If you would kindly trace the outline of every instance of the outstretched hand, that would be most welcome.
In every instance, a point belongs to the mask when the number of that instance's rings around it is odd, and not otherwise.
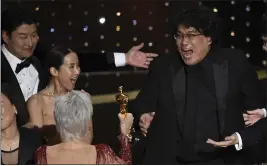
[[[239,143],[238,140],[238,138],[236,134],[233,134],[233,135],[225,137],[225,139],[226,140],[217,142],[211,139],[209,139],[208,138],[207,143],[211,144],[216,147],[225,147],[223,148],[228,147]]]
[[[141,43],[141,44],[137,46],[133,46],[126,54],[126,64],[137,67],[146,68],[148,68],[150,64],[153,59],[153,58],[158,56],[158,54],[152,53],[145,53],[140,51],[141,47],[142,49],[144,45],[144,43]]]

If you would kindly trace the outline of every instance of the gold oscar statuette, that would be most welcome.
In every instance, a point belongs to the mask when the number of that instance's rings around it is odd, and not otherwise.
[[[128,113],[127,109],[128,101],[129,97],[125,94],[123,92],[123,86],[121,86],[118,88],[119,94],[116,95],[116,100],[120,105],[120,112],[125,118],[127,113]],[[132,133],[135,132],[134,128],[132,128],[129,130],[129,134],[128,132],[127,136],[130,142],[132,141]]]
[[[127,112],[128,113],[127,109],[128,101],[128,97],[127,95],[123,93],[123,86],[121,86],[118,88],[119,94],[116,95],[116,100],[120,105],[120,113],[125,116],[126,116]]]

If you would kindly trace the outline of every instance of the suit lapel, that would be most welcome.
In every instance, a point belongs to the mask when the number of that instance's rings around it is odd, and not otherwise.
[[[18,112],[18,125],[20,126],[24,124],[28,121],[28,113],[24,97],[21,89],[17,79],[12,69],[5,56],[2,51],[1,62],[1,69],[2,73],[1,78],[1,82],[5,82],[11,85],[14,90],[17,94],[17,95],[13,97],[15,98],[14,101],[13,101],[17,108]]]
[[[185,105],[185,99],[186,81],[185,72],[184,68],[181,63],[173,66],[170,66],[169,68],[171,75],[171,81],[172,89],[174,97],[174,101],[173,101],[178,121],[178,123],[177,123],[179,131],[181,131],[181,122],[182,115]]]
[[[223,135],[223,131],[225,126],[225,113],[227,104],[226,101],[227,101],[226,99],[228,91],[228,62],[229,61],[225,60],[220,64],[218,64],[214,63],[213,66],[214,78],[216,94],[217,106],[217,110],[219,123],[219,127],[221,136]]]
[[[17,92],[18,92],[18,96],[16,96],[20,99],[18,100],[24,101],[24,97],[20,87],[17,79],[13,71],[4,54],[2,52],[2,58],[1,56],[2,63],[1,61],[2,67],[1,66],[2,70],[1,68],[2,72],[2,75],[1,82],[6,82],[13,85],[14,89],[15,87]]]

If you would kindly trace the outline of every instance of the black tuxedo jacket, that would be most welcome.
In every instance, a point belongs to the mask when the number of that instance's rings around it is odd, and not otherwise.
[[[25,100],[21,89],[17,79],[12,69],[3,52],[1,52],[1,72],[2,72],[1,76],[1,80],[2,84],[4,82],[9,84],[17,94],[17,95],[13,97],[16,97],[13,102],[17,108],[18,112],[17,121],[18,119],[18,126],[21,126],[28,122],[29,118],[28,110],[27,109]],[[32,58],[32,64],[35,68],[37,71],[39,75],[39,80],[38,91],[42,90],[43,89],[47,86],[48,80],[48,76],[47,72],[44,71],[39,60],[34,56]]]
[[[244,149],[248,148],[254,145],[262,140],[267,138],[267,118],[264,118],[260,120],[253,125],[242,130],[237,132],[240,134],[242,140],[243,148]]]
[[[147,137],[141,141],[146,141],[143,153],[143,164],[177,164],[176,159],[176,155],[177,141],[179,137],[177,125],[177,113],[183,109],[183,102],[185,98],[185,75],[183,71],[184,63],[180,60],[179,55],[164,55],[157,58],[152,65],[147,81],[136,98],[134,105],[134,114],[138,121],[141,114],[155,111],[156,113],[148,131]],[[264,104],[264,100],[262,96],[256,72],[251,67],[244,55],[242,51],[230,49],[225,49],[213,46],[209,52],[208,55],[213,64],[213,70],[217,104],[217,110],[219,126],[219,131],[222,139],[226,136],[245,127],[242,113],[246,110],[261,108]],[[225,154],[225,161],[230,164],[233,163],[243,163],[240,157],[241,153],[237,154],[234,148],[229,148]]]
[[[266,148],[267,132],[267,118],[264,118],[260,120],[253,125],[242,130],[237,132],[240,134],[242,141],[243,149],[242,151],[252,147],[256,145],[260,145],[261,150],[262,148],[262,153],[258,154],[258,159],[257,164],[264,163],[266,163],[267,159],[266,152],[267,146]],[[261,143],[264,142],[265,144]]]

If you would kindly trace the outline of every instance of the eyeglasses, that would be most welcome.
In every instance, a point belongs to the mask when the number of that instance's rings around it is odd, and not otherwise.
[[[180,40],[185,38],[185,37],[190,40],[192,40],[196,37],[202,35],[201,33],[190,33],[186,34],[178,33],[174,35],[174,39],[176,40]]]

